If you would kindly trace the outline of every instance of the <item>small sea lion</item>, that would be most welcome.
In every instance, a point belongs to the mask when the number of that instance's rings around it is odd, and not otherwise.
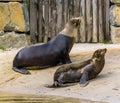
[[[105,64],[105,54],[107,50],[106,48],[104,49],[100,49],[96,50],[94,54],[93,55],[92,60],[91,58],[91,63],[85,67],[81,77],[80,82],[81,86],[85,86],[90,82],[88,80],[94,79],[102,70]]]
[[[62,87],[69,86],[73,85],[71,83],[81,82],[80,83],[81,86],[85,86],[90,82],[88,81],[96,77],[102,70],[104,66],[105,62],[105,54],[107,50],[106,48],[104,49],[99,49],[94,52],[92,58],[87,60],[80,63],[75,63],[67,64],[62,66],[57,69],[54,75],[54,81],[53,85],[47,87]]]
[[[17,72],[24,74],[30,74],[30,72],[26,69],[24,68],[29,67],[34,67],[38,66],[40,68],[44,68],[52,66],[55,66],[61,63],[62,64],[64,64],[71,63],[70,56],[69,58],[69,53],[74,43],[76,34],[78,30],[78,26],[80,25],[81,21],[81,17],[76,17],[71,19],[66,23],[66,24],[64,29],[55,37],[48,42],[44,44],[41,45],[41,44],[33,46],[29,46],[22,49],[18,52],[13,61],[13,67],[12,69]]]

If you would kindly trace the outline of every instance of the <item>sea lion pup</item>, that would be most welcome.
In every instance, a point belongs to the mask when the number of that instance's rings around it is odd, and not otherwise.
[[[71,19],[66,23],[66,24],[64,29],[55,37],[48,42],[44,44],[40,45],[33,46],[29,46],[22,49],[18,52],[13,61],[13,67],[12,69],[17,72],[24,74],[30,74],[30,72],[26,69],[24,68],[28,67],[32,67],[31,68],[35,66],[36,67],[43,68],[47,67],[54,66],[58,65],[60,63],[62,64],[71,63],[70,56],[69,58],[69,53],[74,43],[75,37],[79,26],[81,21],[81,17],[76,17]]]
[[[47,87],[62,87],[69,86],[73,85],[71,83],[81,82],[80,83],[81,86],[85,86],[89,83],[88,80],[95,78],[102,70],[104,66],[105,62],[105,54],[107,50],[106,48],[104,49],[99,49],[94,52],[92,58],[87,60],[80,63],[75,63],[67,64],[62,66],[57,69],[54,75],[54,81],[53,85]]]
[[[94,79],[102,70],[105,64],[105,54],[107,51],[106,47],[105,49],[99,49],[95,51],[92,57],[91,62],[90,64],[85,67],[81,77],[80,80],[80,82],[81,86],[85,86],[89,84],[89,81],[88,80]]]

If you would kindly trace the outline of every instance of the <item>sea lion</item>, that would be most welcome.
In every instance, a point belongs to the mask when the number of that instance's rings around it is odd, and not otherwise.
[[[73,85],[71,83],[81,82],[80,83],[81,86],[85,86],[89,83],[88,80],[90,80],[96,77],[102,70],[104,66],[105,62],[105,54],[107,50],[106,48],[104,49],[99,49],[94,52],[92,58],[82,62],[78,63],[73,63],[64,65],[59,67],[56,71],[54,75],[54,81],[53,85],[49,86],[46,87],[62,87],[69,86]]]
[[[59,64],[60,63],[64,64],[69,63],[71,63],[70,56],[69,58],[69,53],[74,43],[76,34],[79,26],[81,22],[81,17],[74,17],[76,18],[71,18],[66,24],[64,29],[55,37],[48,42],[44,44],[40,45],[41,44],[34,46],[29,46],[22,49],[18,52],[13,61],[13,67],[12,69],[17,72],[24,74],[30,74],[30,72],[26,69],[24,68],[28,67],[39,66],[41,68],[49,67],[51,66],[55,66]]]

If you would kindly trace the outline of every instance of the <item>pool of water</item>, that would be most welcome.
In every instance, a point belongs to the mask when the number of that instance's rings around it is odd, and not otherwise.
[[[74,98],[63,97],[55,96],[40,96],[26,95],[22,96],[24,95],[12,95],[8,94],[10,95],[6,94],[8,95],[1,93],[0,94],[0,103],[106,103],[104,102],[97,102],[89,100],[80,99]]]

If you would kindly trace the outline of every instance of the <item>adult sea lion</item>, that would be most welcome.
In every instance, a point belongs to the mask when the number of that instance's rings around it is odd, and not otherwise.
[[[30,72],[24,68],[28,67],[39,66],[41,68],[49,67],[51,66],[55,66],[60,63],[64,64],[69,63],[71,63],[70,56],[69,58],[69,53],[74,43],[75,38],[78,28],[79,24],[80,26],[81,18],[79,17],[74,17],[76,18],[71,18],[66,24],[64,29],[55,37],[48,42],[44,44],[40,45],[26,47],[20,50],[15,57],[13,61],[13,70],[20,73],[25,74],[30,74]]]
[[[67,64],[62,66],[57,69],[54,75],[54,81],[53,85],[47,87],[60,87],[69,86],[73,85],[71,83],[81,82],[80,83],[81,86],[85,86],[90,82],[87,82],[91,79],[95,78],[102,70],[104,66],[105,62],[105,54],[107,50],[106,48],[104,49],[99,49],[94,52],[92,58],[87,60],[80,63],[75,63]]]

